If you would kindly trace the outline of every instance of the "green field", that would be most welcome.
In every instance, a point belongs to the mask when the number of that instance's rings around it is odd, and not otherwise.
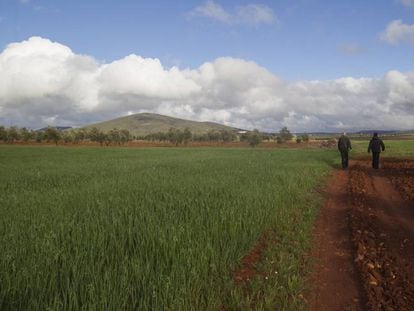
[[[230,310],[256,309],[300,309],[303,303],[299,297],[304,289],[304,266],[303,253],[309,246],[309,234],[322,197],[314,190],[324,182],[331,169],[339,164],[338,154],[335,150],[183,149],[167,148],[150,149],[116,148],[17,147],[1,145],[0,153],[0,310],[24,309],[53,310],[57,309],[134,310],[220,310],[223,306]],[[232,273],[263,232],[270,232],[278,243],[271,243],[258,269],[267,275],[253,279],[245,288],[234,283]]]
[[[196,149],[156,148],[152,149],[65,147],[28,147],[0,145],[0,309],[54,309],[206,310],[278,309],[299,309],[303,307],[304,278],[308,267],[302,256],[309,246],[310,231],[322,197],[316,191],[333,167],[339,167],[339,156],[336,150],[294,149]],[[239,265],[241,260],[265,231],[278,241],[270,244],[258,268],[259,275],[243,286],[235,284],[232,273]],[[383,156],[414,157],[414,141],[385,141],[386,151]],[[351,157],[366,156],[367,141],[354,141]]]
[[[414,157],[414,140],[384,140],[385,151],[381,153],[381,156],[386,157]],[[352,140],[352,146],[353,148],[350,154],[352,157],[371,156],[371,154],[368,154],[367,151],[370,140],[362,141]]]

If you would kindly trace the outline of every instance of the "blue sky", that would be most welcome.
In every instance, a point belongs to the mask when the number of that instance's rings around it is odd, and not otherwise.
[[[126,1],[0,0],[0,124],[36,127],[48,125],[77,126],[138,112],[152,112],[201,121],[214,121],[242,128],[277,131],[285,125],[296,131],[337,131],[361,129],[414,129],[414,0],[342,1],[301,0],[295,1],[242,0],[180,0]]]
[[[77,53],[91,55],[100,60],[111,61],[133,53],[146,57],[159,58],[165,66],[176,65],[193,68],[221,56],[229,56],[252,60],[276,74],[290,80],[305,79],[330,79],[346,76],[379,76],[392,69],[404,71],[412,70],[414,47],[406,44],[391,45],[380,40],[380,35],[390,21],[399,19],[408,24],[414,24],[414,7],[406,6],[396,0],[362,1],[320,1],[314,0],[292,1],[286,0],[257,2],[272,9],[276,20],[270,24],[228,24],[207,16],[191,14],[195,8],[205,5],[207,1],[159,1],[82,1],[0,0],[0,46],[4,48],[9,43],[23,40],[33,36],[42,36],[69,46]],[[228,1],[214,1],[230,14],[239,7],[253,2],[247,1]],[[351,51],[345,51],[348,45]]]

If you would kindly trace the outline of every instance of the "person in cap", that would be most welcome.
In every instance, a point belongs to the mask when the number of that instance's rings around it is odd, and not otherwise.
[[[349,150],[353,149],[352,148],[350,139],[347,137],[345,131],[340,137],[338,140],[338,149],[341,155],[342,168],[345,169],[348,167],[348,160]]]
[[[380,153],[385,150],[385,146],[382,140],[378,137],[378,133],[375,132],[372,138],[369,143],[368,149],[368,153],[372,152],[372,168],[377,169],[379,168]]]

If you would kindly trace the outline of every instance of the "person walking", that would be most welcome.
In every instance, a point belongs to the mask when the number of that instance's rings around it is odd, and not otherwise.
[[[345,131],[340,137],[338,140],[338,149],[341,155],[342,168],[345,169],[348,167],[348,158],[349,150],[353,149],[352,148],[350,140],[346,135]]]
[[[375,132],[372,138],[369,143],[368,149],[368,153],[372,152],[372,168],[377,169],[379,168],[379,165],[380,153],[385,150],[385,146],[382,140],[378,137],[378,133]]]

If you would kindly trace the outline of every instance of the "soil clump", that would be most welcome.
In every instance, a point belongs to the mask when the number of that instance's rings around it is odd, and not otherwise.
[[[315,270],[309,281],[312,287],[312,292],[309,296],[311,310],[413,310],[414,306],[414,160],[406,159],[393,159],[383,158],[381,170],[371,169],[369,160],[352,161],[348,171],[336,170],[329,185],[327,201],[318,218],[314,232],[314,244],[312,254],[316,261]]]

